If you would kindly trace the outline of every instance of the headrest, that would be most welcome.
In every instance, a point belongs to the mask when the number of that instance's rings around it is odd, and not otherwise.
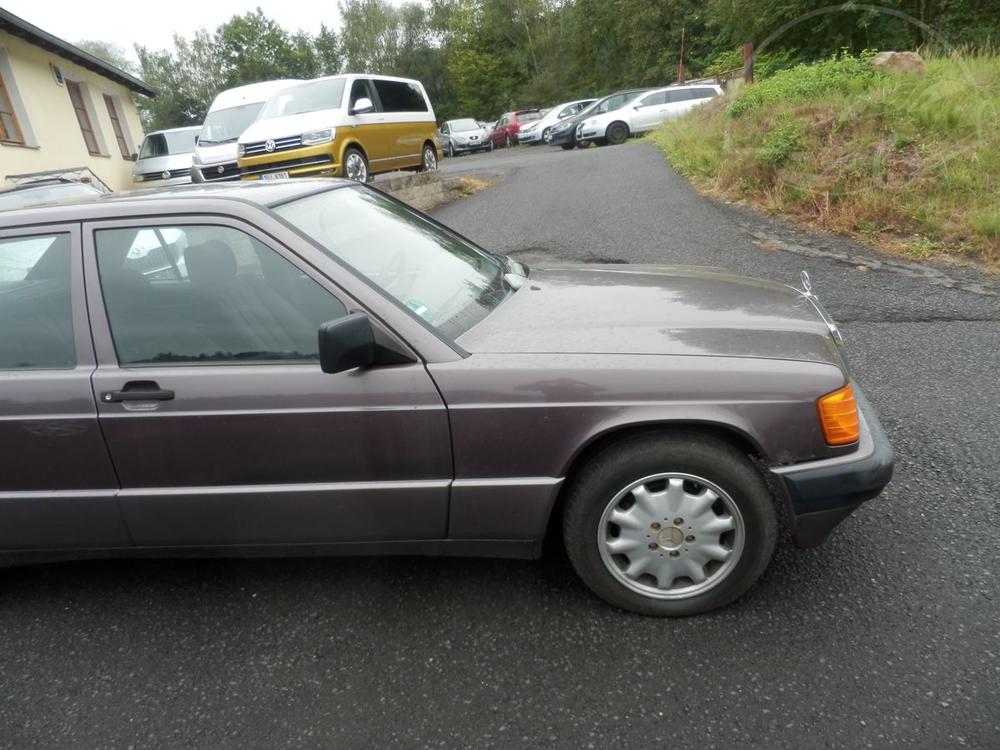
[[[237,271],[237,265],[234,253],[226,243],[217,240],[213,240],[187,248],[184,254],[186,268],[190,280],[195,284],[215,284],[228,282],[234,278]]]

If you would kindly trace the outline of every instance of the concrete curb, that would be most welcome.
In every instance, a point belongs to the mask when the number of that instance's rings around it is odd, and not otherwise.
[[[460,195],[461,182],[460,178],[447,178],[439,171],[412,173],[390,173],[374,180],[373,186],[386,192],[420,211],[429,211],[453,200]]]

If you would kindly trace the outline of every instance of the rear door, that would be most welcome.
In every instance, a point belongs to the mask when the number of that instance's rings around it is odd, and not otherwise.
[[[84,298],[79,224],[0,231],[0,467],[0,549],[44,548],[127,547],[132,544],[115,499],[118,485],[99,427],[90,379],[95,363]]]
[[[86,275],[98,363],[93,379],[102,427],[121,482],[120,504],[138,546],[298,544],[442,538],[445,534],[451,463],[449,429],[444,405],[422,363],[413,363],[324,375],[316,358],[318,324],[360,307],[288,249],[246,223],[219,218],[169,218],[85,226]]]

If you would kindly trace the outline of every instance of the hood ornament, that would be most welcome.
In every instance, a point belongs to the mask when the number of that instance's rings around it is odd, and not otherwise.
[[[812,291],[811,278],[807,270],[802,270],[800,274],[801,285],[803,293],[807,296],[812,296]]]

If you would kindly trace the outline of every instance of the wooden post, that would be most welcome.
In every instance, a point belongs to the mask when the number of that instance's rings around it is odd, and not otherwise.
[[[753,43],[746,43],[743,47],[744,69],[744,79],[747,84],[753,83]]]

